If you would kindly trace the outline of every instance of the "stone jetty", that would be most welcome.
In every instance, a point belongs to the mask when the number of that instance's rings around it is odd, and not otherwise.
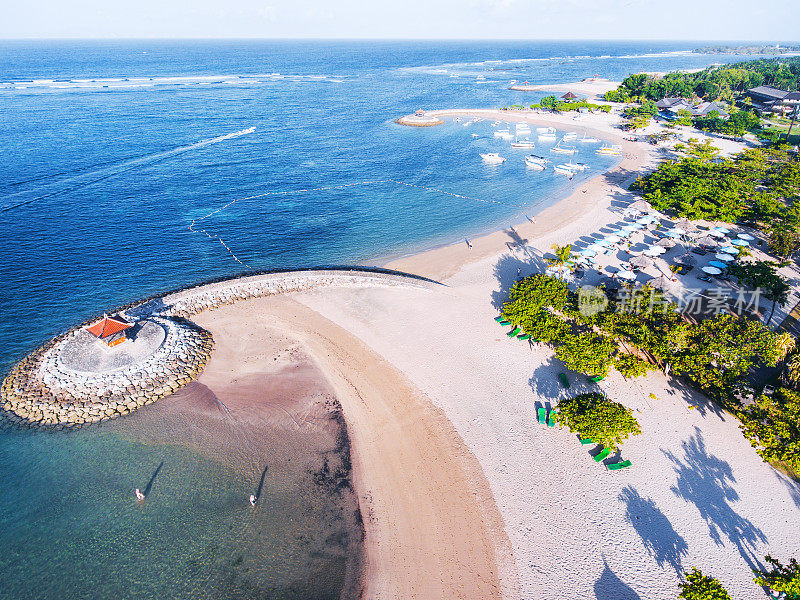
[[[201,285],[129,305],[117,311],[137,324],[134,340],[113,348],[103,348],[86,333],[88,322],[55,338],[17,363],[0,385],[0,424],[14,426],[63,429],[80,427],[126,415],[140,407],[172,394],[192,381],[201,373],[213,350],[212,335],[189,320],[192,315],[241,300],[324,287],[432,287],[438,283],[397,273],[350,270],[312,270],[262,274]]]

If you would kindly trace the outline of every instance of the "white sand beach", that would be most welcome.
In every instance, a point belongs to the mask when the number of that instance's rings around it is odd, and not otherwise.
[[[436,289],[331,287],[264,299],[248,300],[204,314],[198,320],[212,331],[221,324],[247,329],[262,321],[295,337],[329,380],[342,406],[352,443],[354,474],[367,537],[366,598],[460,598],[658,600],[676,597],[680,573],[695,566],[720,579],[736,600],[759,600],[766,595],[752,580],[751,568],[760,565],[766,552],[783,560],[800,554],[800,486],[763,462],[740,433],[737,420],[679,381],[657,373],[628,382],[616,373],[597,384],[564,369],[548,347],[510,339],[493,319],[519,269],[523,275],[542,270],[542,257],[554,242],[567,243],[618,219],[633,196],[620,185],[655,165],[660,153],[654,146],[622,140],[613,115],[587,115],[577,122],[570,117],[496,111],[432,111],[427,114],[444,118],[457,114],[582,129],[624,147],[624,158],[615,171],[593,178],[564,200],[537,215],[536,223],[525,223],[464,243],[394,260],[389,267],[441,280],[444,285]],[[622,453],[634,466],[614,473],[591,459],[592,446],[582,446],[570,432],[537,424],[536,407],[556,405],[560,398],[595,389],[633,409],[644,433],[623,444]],[[572,386],[565,392],[556,377],[566,370]],[[238,357],[234,360],[269,360],[269,356]]]
[[[603,95],[607,92],[616,89],[622,82],[605,79],[599,78],[588,78],[577,82],[569,83],[547,84],[534,84],[520,83],[510,86],[510,89],[518,91],[541,91],[557,93],[561,93],[572,92],[593,101],[602,100]]]

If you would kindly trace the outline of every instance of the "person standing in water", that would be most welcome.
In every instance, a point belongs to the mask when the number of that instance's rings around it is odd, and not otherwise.
[[[253,508],[254,506],[255,508],[257,499],[256,496],[254,494],[251,494],[249,498],[250,503]]]
[[[138,502],[142,502],[145,498],[145,495],[141,492],[139,488],[135,488],[135,495]]]

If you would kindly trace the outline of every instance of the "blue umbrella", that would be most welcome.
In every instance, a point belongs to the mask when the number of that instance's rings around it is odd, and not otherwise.
[[[727,267],[726,263],[718,260],[713,260],[709,261],[709,266],[713,266],[722,269],[728,268]]]
[[[731,242],[731,243],[736,246],[749,246],[749,242],[745,240],[741,239],[736,239]]]
[[[591,257],[596,256],[597,252],[589,248],[585,249],[580,251],[581,256]]]
[[[604,239],[600,239],[602,240],[598,240],[593,243],[594,246],[601,246],[605,248],[611,247],[614,244]]]
[[[674,231],[669,231],[665,233],[667,237],[675,239],[680,239],[682,234],[679,233]]]
[[[728,246],[721,248],[718,250],[722,253],[737,255],[738,253],[738,249],[733,246]]]
[[[718,231],[724,234],[728,233],[731,231],[730,230],[726,228],[721,226],[716,226],[718,227],[714,227],[713,230]]]

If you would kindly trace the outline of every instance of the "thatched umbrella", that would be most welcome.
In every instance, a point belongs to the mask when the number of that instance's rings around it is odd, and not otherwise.
[[[646,201],[641,199],[634,202],[628,206],[627,210],[637,211],[644,213],[650,212],[652,209],[651,205]]]
[[[654,245],[662,247],[666,249],[670,249],[677,245],[675,241],[669,238],[662,238],[656,241]]]
[[[703,246],[717,246],[717,240],[713,237],[709,235],[701,236],[697,241],[697,243]]]
[[[683,218],[676,222],[676,227],[683,229],[687,232],[691,232],[697,230],[697,226],[688,219],[687,218]]]
[[[646,268],[651,266],[654,264],[652,260],[644,256],[635,256],[629,260],[629,264],[635,267],[640,268]]]
[[[692,266],[696,265],[697,261],[691,254],[688,253],[675,258],[674,261],[679,264],[682,264],[688,266]]]
[[[657,290],[665,291],[669,290],[672,286],[672,282],[663,275],[661,277],[653,279],[646,284]]]

